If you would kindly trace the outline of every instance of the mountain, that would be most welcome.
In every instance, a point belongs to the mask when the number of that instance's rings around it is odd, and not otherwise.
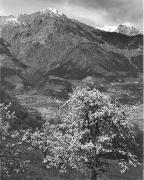
[[[19,90],[23,89],[24,85],[24,82],[23,73],[26,67],[24,64],[17,60],[17,59],[13,54],[10,44],[5,41],[1,38],[0,39],[0,62],[1,76],[0,81],[1,79],[1,87],[2,87],[8,90],[15,90],[19,91]]]
[[[104,31],[111,32],[116,32],[122,34],[128,35],[129,36],[133,36],[141,34],[143,34],[141,30],[133,26],[120,24],[121,25],[111,26],[96,26],[96,28],[97,28]]]
[[[1,28],[1,35],[5,41],[11,44],[11,48],[19,62],[23,64],[27,68],[23,71],[25,75],[24,77],[26,82],[33,87],[38,87],[42,89],[49,89],[52,82],[57,82],[59,77],[59,87],[55,90],[58,92],[62,92],[66,89],[68,89],[69,84],[69,80],[80,80],[85,78],[88,76],[92,76],[98,78],[104,78],[105,80],[116,81],[119,79],[123,79],[127,77],[137,77],[142,71],[142,59],[143,36],[140,34],[133,36],[129,36],[115,32],[107,32],[97,29],[75,20],[69,18],[55,10],[47,9],[48,10],[36,12],[31,14],[24,14],[17,17],[17,22],[4,24]],[[51,76],[57,78],[50,79]]]

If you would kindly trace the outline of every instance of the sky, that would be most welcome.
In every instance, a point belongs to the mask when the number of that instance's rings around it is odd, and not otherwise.
[[[116,25],[121,24],[132,25],[139,28],[142,28],[143,16],[143,0],[0,0],[0,15],[11,15],[9,14],[17,15],[23,13],[31,13],[39,10],[43,10],[49,8],[55,8],[69,17],[75,19],[79,20],[87,24],[92,26],[101,25]]]

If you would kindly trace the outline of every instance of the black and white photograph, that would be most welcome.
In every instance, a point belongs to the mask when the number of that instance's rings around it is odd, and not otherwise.
[[[0,0],[0,180],[143,180],[143,65],[143,0]]]

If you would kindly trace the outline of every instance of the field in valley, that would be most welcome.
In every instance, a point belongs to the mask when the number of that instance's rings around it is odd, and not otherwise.
[[[22,105],[24,105],[29,111],[33,111],[34,109],[41,113],[42,117],[47,121],[52,121],[53,123],[57,123],[58,118],[57,118],[59,110],[59,107],[63,104],[64,100],[53,98],[49,96],[45,96],[36,94],[34,94],[31,92],[26,94],[18,95],[16,96]],[[58,172],[54,170],[50,171],[46,170],[40,162],[40,160],[42,157],[41,153],[36,153],[32,152],[31,157],[33,162],[36,169],[33,171],[33,175],[32,175],[26,178],[28,179],[35,180],[35,177],[37,173],[37,168],[39,172],[37,176],[37,180],[87,180],[88,178],[89,177],[84,177],[80,175],[79,175],[75,172],[70,172],[69,174],[61,176]],[[131,168],[125,174],[121,174],[119,171],[119,167],[112,163],[113,164],[112,168],[111,165],[106,173],[106,174],[101,176],[100,180],[142,180],[142,175],[143,177],[142,170],[142,165],[141,165],[136,168]],[[142,155],[142,145],[143,141],[142,137],[143,115],[143,105],[140,103],[133,105],[128,104],[124,106],[126,108],[129,115],[130,120],[136,124],[136,129],[138,133],[138,140],[141,145],[138,153]]]

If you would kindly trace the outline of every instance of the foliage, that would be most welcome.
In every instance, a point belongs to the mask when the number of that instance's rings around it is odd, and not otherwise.
[[[0,88],[0,102],[5,105],[5,108],[8,104],[12,104],[8,107],[8,110],[11,112],[15,112],[15,117],[9,121],[9,129],[13,130],[20,129],[26,129],[30,128],[34,129],[41,128],[42,126],[43,120],[40,113],[33,108],[32,109],[28,109],[28,107],[26,104],[25,106],[19,102],[19,100],[3,88]]]
[[[9,122],[15,118],[14,113],[11,113],[9,110],[10,103],[8,106],[4,106],[4,104],[0,104],[0,134],[3,134],[8,130],[9,126]]]
[[[21,156],[22,155],[26,152],[28,147],[30,147],[30,145],[24,137],[29,134],[30,134],[30,131],[28,130],[9,130],[9,125],[10,121],[12,121],[16,118],[14,112],[11,112],[9,109],[11,105],[10,104],[8,105],[0,104],[0,163],[1,173],[2,177],[8,177],[14,175],[23,174],[28,168],[30,164],[30,161],[26,159],[22,159]],[[25,145],[25,146],[23,145],[24,143]]]
[[[137,162],[135,156],[131,153],[130,149],[135,143],[135,136],[132,130],[132,125],[128,121],[125,112],[120,109],[116,104],[112,104],[109,98],[101,93],[95,89],[91,90],[86,88],[81,89],[77,88],[70,96],[70,99],[63,105],[62,110],[62,121],[60,124],[51,126],[50,127],[48,123],[42,131],[38,131],[32,134],[32,140],[33,146],[37,146],[43,150],[45,156],[43,161],[47,166],[47,168],[55,167],[61,171],[64,172],[71,168],[78,169],[84,172],[92,172],[92,179],[96,179],[98,173],[104,171],[110,160],[116,160],[121,167],[121,172],[123,172],[127,169],[129,164],[135,166]]]

